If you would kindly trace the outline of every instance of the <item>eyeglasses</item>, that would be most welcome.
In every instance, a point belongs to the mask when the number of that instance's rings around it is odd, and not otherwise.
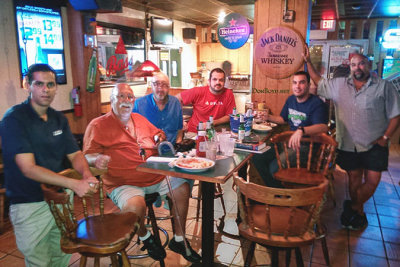
[[[50,82],[46,83],[41,81],[34,80],[32,83],[33,86],[37,88],[42,89],[46,86],[49,89],[55,89],[56,87],[56,83],[54,82]]]
[[[157,82],[152,82],[153,86],[156,87],[160,87],[164,89],[168,89],[170,87],[167,83]]]
[[[128,95],[120,94],[121,95],[117,95],[117,97],[119,100],[123,100],[128,99],[128,101],[132,102],[136,99],[135,98],[133,95],[129,94]]]

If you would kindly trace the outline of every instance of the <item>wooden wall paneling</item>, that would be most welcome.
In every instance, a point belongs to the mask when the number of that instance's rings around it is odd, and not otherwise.
[[[82,13],[73,9],[69,3],[67,9],[70,43],[71,61],[73,66],[72,71],[73,83],[72,87],[80,86],[81,90],[81,100],[83,115],[82,117],[66,116],[68,117],[72,133],[84,133],[87,125],[92,119],[101,115],[101,103],[99,81],[99,72],[96,78],[95,92],[91,93],[86,91],[86,81],[89,62],[92,54],[92,49],[90,48],[84,47],[84,37]]]
[[[356,39],[362,39],[364,27],[364,20],[358,20],[357,22],[357,26]]]
[[[375,19],[371,19],[370,22],[369,38],[368,53],[369,54],[374,54],[375,41],[376,35],[376,30],[377,20]]]
[[[344,39],[346,40],[350,39],[351,24],[351,20],[345,20],[345,28]]]
[[[255,9],[254,46],[254,51],[257,41],[266,29],[276,26],[284,25],[296,29],[304,38],[307,32],[308,16],[308,1],[300,0],[288,0],[288,10],[296,10],[295,19],[294,23],[287,23],[283,22],[284,0],[280,1],[272,0],[259,0],[255,2]],[[291,93],[291,77],[284,79],[272,79],[265,76],[259,69],[254,59],[253,64],[253,79],[252,102],[256,101],[259,102],[266,101],[267,106],[273,114],[279,114],[287,98]]]
[[[203,41],[202,30],[202,26],[200,25],[196,25],[196,44],[197,42],[196,49],[196,55],[198,60],[197,61],[197,67],[200,68],[201,66],[201,60],[199,60],[201,55],[200,52],[201,45]]]

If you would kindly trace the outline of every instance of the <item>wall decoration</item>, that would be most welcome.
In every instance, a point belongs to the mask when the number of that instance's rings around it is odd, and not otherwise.
[[[218,37],[221,44],[225,47],[229,49],[237,49],[243,46],[247,41],[249,37],[250,33],[250,27],[248,22],[246,18],[241,15],[237,13],[231,13],[225,17],[223,22],[218,25]]]

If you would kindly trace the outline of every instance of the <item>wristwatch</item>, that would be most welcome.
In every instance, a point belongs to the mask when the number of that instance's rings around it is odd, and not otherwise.
[[[305,131],[304,126],[300,126],[297,128],[301,130],[304,135],[305,133]]]

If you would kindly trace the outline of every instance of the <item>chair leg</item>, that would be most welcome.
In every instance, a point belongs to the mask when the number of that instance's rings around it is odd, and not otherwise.
[[[304,263],[302,257],[301,251],[299,247],[297,247],[295,248],[296,262],[298,267],[304,267]]]
[[[254,252],[256,244],[255,242],[251,242],[249,249],[249,250],[246,257],[244,266],[246,267],[250,267],[251,266],[251,262],[254,256]]]
[[[119,264],[118,259],[116,254],[112,254],[111,256],[110,254],[111,262],[111,266],[114,267],[119,267]]]
[[[159,245],[159,246],[163,246],[162,245],[159,233],[159,229],[157,225],[157,224],[153,207],[152,206],[152,202],[149,206],[148,204],[148,216],[150,220],[152,227],[153,233],[155,240]],[[163,259],[159,261],[161,267],[165,266],[164,261]]]
[[[200,216],[200,212],[201,198],[201,187],[202,183],[200,182],[199,181],[198,188],[197,204],[196,215],[196,221],[198,221]]]
[[[286,267],[289,267],[290,266],[291,256],[292,249],[291,248],[287,248],[286,251]]]
[[[129,267],[131,266],[125,250],[123,250],[121,251],[122,265],[124,267]]]
[[[336,207],[335,189],[334,186],[334,177],[332,173],[331,172],[328,176],[329,183],[328,187],[329,193],[333,202],[334,207]]]
[[[327,246],[326,238],[325,236],[321,238],[321,244],[325,260],[326,264],[326,265],[330,266],[329,252]]]
[[[220,184],[218,182],[216,185],[216,193],[219,198],[220,198],[222,207],[224,212],[224,216],[226,216],[226,210],[224,201],[223,196],[223,192]]]
[[[279,267],[279,260],[278,249],[276,248],[270,248],[271,250],[271,266],[274,267]]]
[[[78,266],[82,267],[85,267],[87,262],[87,257],[82,255],[80,261],[80,265]]]
[[[94,267],[100,267],[100,257],[95,257],[94,260]]]

